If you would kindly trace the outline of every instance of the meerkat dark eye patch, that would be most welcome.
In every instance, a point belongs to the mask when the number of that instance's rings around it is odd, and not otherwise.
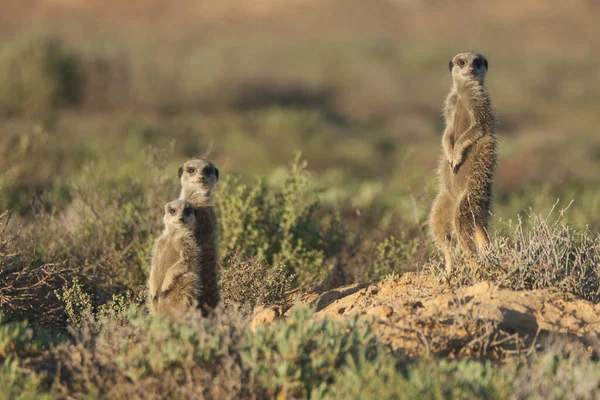
[[[189,167],[188,166],[187,171],[189,174],[193,174],[194,173],[196,169],[192,167]]]
[[[475,59],[473,62],[473,67],[477,69],[479,69],[481,65],[481,60],[479,59]]]
[[[213,172],[213,167],[209,165],[209,166],[204,167],[203,171],[202,171],[204,175],[208,175],[208,176],[212,175],[214,171]]]

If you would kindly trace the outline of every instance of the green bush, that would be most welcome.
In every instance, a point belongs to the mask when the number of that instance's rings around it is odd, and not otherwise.
[[[350,363],[371,363],[384,355],[385,349],[377,340],[368,326],[355,320],[340,322],[315,317],[315,313],[306,307],[295,309],[287,320],[260,328],[255,333],[247,329],[245,324],[233,316],[219,315],[209,320],[193,315],[180,323],[173,323],[159,317],[149,317],[133,306],[121,321],[105,316],[98,317],[101,328],[97,330],[97,324],[89,321],[84,322],[73,343],[64,343],[53,348],[46,354],[41,363],[56,375],[48,377],[54,393],[78,397],[89,395],[104,397],[140,396],[151,391],[160,397],[197,398],[270,398],[274,396],[299,397],[324,395],[336,377],[337,370]]]
[[[69,325],[76,328],[80,327],[84,320],[93,316],[93,305],[91,296],[81,285],[78,277],[75,277],[70,285],[63,285],[62,290],[54,292],[57,298],[63,305],[68,318],[67,321]]]
[[[51,378],[54,393],[62,396],[117,398],[140,398],[152,393],[160,398],[170,397],[181,398],[239,398],[250,391],[251,384],[241,362],[239,354],[243,325],[232,317],[220,316],[212,320],[203,319],[200,315],[194,315],[180,323],[172,323],[166,319],[144,315],[143,309],[131,307],[118,319],[108,315],[99,315],[97,321],[86,321],[78,332],[74,343],[57,346],[48,353],[42,363],[55,373]]]
[[[0,360],[14,355],[23,356],[35,354],[39,353],[43,348],[47,348],[52,342],[50,336],[45,332],[40,330],[36,331],[29,327],[26,321],[9,322],[4,315],[0,312]]]
[[[243,184],[238,177],[228,177],[220,184],[216,203],[221,229],[220,247],[224,258],[223,263],[226,269],[234,255],[244,260],[254,257],[260,260],[265,259],[269,266],[285,265],[289,275],[296,275],[296,284],[308,285],[321,282],[334,265],[330,259],[339,253],[343,242],[344,229],[336,216],[330,219],[318,217],[320,204],[314,195],[310,196],[310,176],[306,169],[306,162],[301,162],[299,156],[292,163],[290,168],[286,173],[280,189],[270,189],[261,178],[251,185]]]
[[[307,307],[295,307],[287,319],[252,330],[232,313],[205,319],[196,314],[179,323],[145,315],[142,309],[130,307],[117,318],[111,314],[97,315],[97,321],[85,320],[72,341],[54,346],[40,356],[26,362],[29,368],[50,373],[43,381],[34,374],[26,378],[17,362],[9,358],[0,372],[0,381],[12,389],[11,396],[26,395],[41,388],[59,397],[139,398],[151,393],[159,397],[222,399],[226,398],[421,399],[493,399],[546,397],[550,399],[570,398],[593,399],[600,393],[599,364],[581,342],[562,339],[541,344],[543,350],[528,357],[511,357],[500,363],[432,358],[409,359],[400,352],[393,353],[374,336],[369,324],[358,318],[336,321],[320,317]]]
[[[371,269],[370,277],[376,279],[391,274],[400,274],[415,267],[410,263],[415,261],[415,256],[420,245],[419,239],[409,239],[404,231],[398,240],[395,236],[386,237],[382,242],[377,244],[375,248],[375,257]]]
[[[0,400],[6,400],[51,399],[55,398],[45,391],[42,384],[43,377],[26,370],[19,366],[18,360],[11,358],[6,358],[0,368],[0,386],[3,390],[0,390]]]
[[[327,399],[409,399],[504,399],[509,398],[513,392],[509,373],[501,368],[490,363],[456,360],[449,361],[426,358],[407,364],[402,368],[395,366],[398,361],[397,357],[378,358],[374,363],[352,363],[336,372],[336,381],[328,390]]]
[[[82,79],[80,67],[77,57],[62,44],[58,39],[42,36],[26,36],[17,38],[3,44],[0,54],[0,111],[11,113],[32,113],[36,114],[48,111],[59,105],[77,104],[81,96]]]
[[[253,334],[246,334],[247,346],[242,351],[243,360],[249,366],[257,382],[264,389],[266,398],[304,398],[325,393],[328,387],[334,380],[336,371],[347,363],[363,361],[368,362],[380,356],[385,350],[373,334],[368,324],[360,323],[357,317],[341,324],[328,319],[315,317],[314,312],[307,308],[295,308],[291,315],[279,326],[260,328]]]

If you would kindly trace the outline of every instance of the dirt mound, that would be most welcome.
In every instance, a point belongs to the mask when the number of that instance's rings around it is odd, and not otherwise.
[[[396,350],[403,350],[409,355],[428,353],[449,356],[499,356],[522,350],[534,344],[539,337],[549,333],[574,336],[584,340],[590,336],[600,334],[600,306],[572,295],[550,290],[514,291],[500,288],[487,282],[459,288],[452,288],[440,282],[429,273],[408,273],[399,278],[364,284],[357,284],[339,288],[320,294],[313,293],[302,296],[301,302],[315,306],[319,315],[337,318],[348,318],[356,316],[371,324],[376,333]]]

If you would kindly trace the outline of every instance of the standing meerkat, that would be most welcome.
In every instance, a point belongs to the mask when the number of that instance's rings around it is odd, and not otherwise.
[[[218,223],[211,200],[211,192],[219,178],[219,171],[210,161],[203,159],[194,159],[186,162],[180,167],[178,173],[181,185],[180,199],[190,202],[195,208],[197,217],[195,235],[196,242],[201,250],[201,256],[199,262],[203,285],[203,293],[200,299],[200,305],[205,315],[212,309],[216,308],[220,299],[218,263],[218,245],[217,241]]]
[[[181,200],[175,200],[165,205],[164,211],[164,229],[162,233],[155,241],[152,256],[151,270],[148,281],[148,304],[151,314],[163,314],[175,319],[181,318],[192,306],[200,300],[202,293],[202,278],[198,267],[201,254],[195,239],[196,216],[194,207],[188,202]]]
[[[493,179],[496,163],[496,139],[494,131],[494,118],[488,92],[484,85],[484,81],[488,68],[488,62],[483,55],[472,52],[458,53],[449,63],[453,84],[445,103],[444,114],[446,125],[442,140],[443,154],[439,167],[440,186],[439,193],[432,206],[430,222],[434,242],[444,253],[446,272],[450,277],[452,270],[452,238],[456,236],[463,251],[473,254],[479,251],[489,243],[486,229],[491,201]]]

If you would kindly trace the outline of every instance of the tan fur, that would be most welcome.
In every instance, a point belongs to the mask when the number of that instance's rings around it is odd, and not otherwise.
[[[211,200],[211,192],[218,180],[218,169],[209,161],[202,159],[194,159],[186,162],[179,170],[180,181],[182,186],[180,195],[180,199],[189,201],[196,209],[197,220],[195,234],[196,242],[201,250],[201,257],[199,263],[204,288],[202,297],[198,301],[205,315],[217,307],[220,299],[218,261],[218,243],[217,239],[218,229],[218,223]]]
[[[176,200],[165,205],[164,223],[165,227],[162,233],[155,241],[152,256],[151,270],[148,281],[148,306],[151,313],[165,315],[173,319],[179,319],[195,305],[202,297],[202,288],[203,284],[198,266],[201,255],[201,251],[195,240],[196,215],[193,206],[188,202],[181,200]]]
[[[463,250],[471,254],[479,251],[487,245],[489,241],[486,230],[491,203],[492,185],[496,162],[496,139],[494,131],[494,118],[488,93],[484,85],[484,81],[487,70],[487,60],[480,54],[468,52],[457,54],[450,63],[453,80],[453,85],[446,100],[444,114],[446,125],[442,140],[444,153],[439,165],[440,186],[438,195],[433,204],[430,219],[430,223],[433,239],[444,255],[447,275],[452,273],[452,252],[455,236]]]

